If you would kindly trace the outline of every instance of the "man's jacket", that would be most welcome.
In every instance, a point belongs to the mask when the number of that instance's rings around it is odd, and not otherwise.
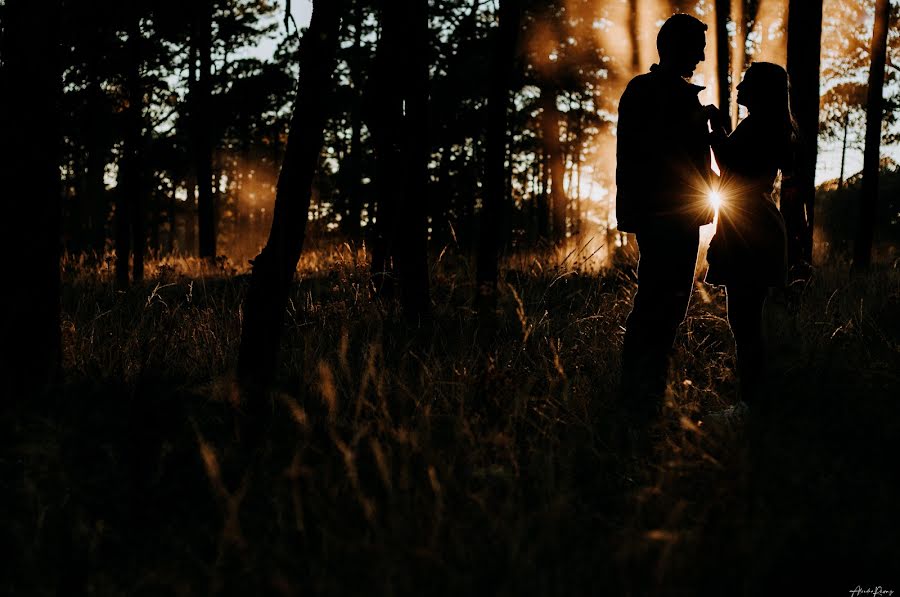
[[[709,202],[711,176],[709,135],[706,116],[697,95],[704,88],[689,83],[676,74],[653,64],[651,72],[636,77],[629,83],[620,100],[617,132],[616,209],[618,229],[627,232],[638,232],[646,223],[700,225],[711,223],[713,214]]]

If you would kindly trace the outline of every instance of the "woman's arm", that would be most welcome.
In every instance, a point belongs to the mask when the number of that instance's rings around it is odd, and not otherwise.
[[[722,168],[724,163],[730,163],[732,150],[729,140],[729,134],[731,133],[730,120],[719,108],[714,105],[703,106],[708,118],[711,131],[710,134],[710,144],[715,156],[717,164]]]

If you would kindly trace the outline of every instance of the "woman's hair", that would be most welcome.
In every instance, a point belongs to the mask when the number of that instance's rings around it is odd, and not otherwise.
[[[755,90],[754,95],[756,102],[754,106],[754,113],[770,121],[773,126],[778,130],[779,138],[779,147],[780,167],[783,173],[790,172],[793,168],[795,160],[795,150],[798,139],[798,129],[790,105],[790,85],[788,75],[783,67],[769,62],[754,62],[748,70],[748,75],[752,72],[752,79]]]

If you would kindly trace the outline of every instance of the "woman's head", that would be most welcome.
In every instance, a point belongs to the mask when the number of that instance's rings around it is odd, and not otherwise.
[[[745,74],[743,80],[737,87],[737,103],[745,106],[756,119],[762,119],[781,132],[783,144],[781,148],[782,162],[782,170],[790,167],[793,160],[793,150],[797,135],[797,129],[790,106],[790,84],[785,69],[778,65],[766,62],[758,62],[752,64]]]
[[[743,80],[737,87],[738,92],[737,103],[746,106],[750,112],[759,111],[774,113],[782,112],[789,106],[789,85],[786,71],[780,66],[772,63],[764,62],[758,62],[751,65],[745,74]]]

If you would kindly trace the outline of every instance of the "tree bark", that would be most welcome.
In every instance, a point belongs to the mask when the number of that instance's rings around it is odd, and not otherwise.
[[[508,200],[506,193],[508,174],[506,163],[508,136],[508,116],[512,79],[520,24],[521,4],[515,0],[500,0],[498,16],[499,24],[496,35],[487,111],[485,178],[476,272],[478,299],[476,303],[481,313],[492,313],[496,306],[496,294],[498,278],[498,263],[501,239],[507,232],[500,230],[504,208]]]
[[[798,125],[800,137],[793,172],[786,178],[782,188],[781,209],[786,224],[788,239],[788,259],[793,272],[792,277],[802,277],[805,269],[811,265],[814,218],[815,183],[819,121],[819,76],[822,18],[822,0],[790,0],[788,17],[787,68],[791,81],[791,102]]]
[[[883,92],[885,73],[887,37],[890,12],[890,0],[876,0],[874,28],[871,49],[871,62],[868,81],[867,115],[862,187],[860,205],[859,226],[854,247],[854,270],[861,271],[868,269],[871,263],[872,248],[877,212],[883,108],[884,103]]]
[[[300,73],[297,97],[292,116],[289,139],[277,186],[272,225],[266,246],[253,262],[250,284],[243,308],[243,323],[238,365],[238,377],[245,387],[268,387],[274,379],[285,311],[304,240],[306,223],[310,205],[313,179],[319,162],[338,40],[342,2],[338,0],[314,0],[311,24],[302,39],[299,59]]]
[[[61,91],[60,0],[49,0],[39,5],[27,0],[7,0],[2,9],[3,28],[0,32],[0,183],[0,195],[9,225],[2,236],[3,254],[9,256],[4,275],[11,283],[4,285],[0,310],[0,340],[4,348],[0,366],[0,384],[3,408],[12,410],[29,399],[46,393],[60,374],[61,339],[60,332],[60,238],[62,190],[60,180],[61,133],[59,120]]]

